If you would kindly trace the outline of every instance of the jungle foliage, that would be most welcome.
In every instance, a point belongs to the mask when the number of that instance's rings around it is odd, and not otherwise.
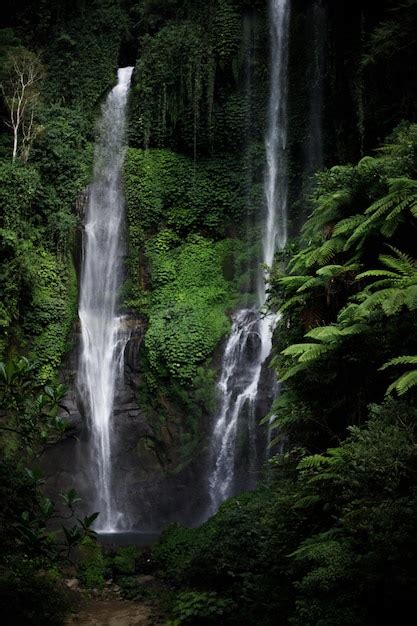
[[[393,366],[407,368],[406,355],[412,356],[417,348],[414,343],[417,284],[414,243],[417,217],[416,204],[417,129],[415,125],[402,124],[374,155],[365,157],[355,166],[338,166],[318,174],[316,187],[312,199],[314,210],[304,227],[298,244],[293,244],[292,256],[284,270],[277,267],[274,273],[271,300],[281,313],[276,346],[282,350],[275,357],[275,365],[286,387],[276,407],[283,416],[282,428],[303,445],[311,447],[336,443],[348,425],[363,421],[368,403],[381,401],[385,392],[405,392],[412,388],[413,380],[411,376],[393,382]],[[327,385],[326,406],[321,402],[323,379]],[[310,421],[315,424],[314,430],[309,427]],[[289,329],[284,339],[283,328]],[[306,397],[310,401],[305,411]],[[402,356],[405,360],[392,360]]]
[[[199,529],[169,528],[150,556],[140,562],[130,549],[107,562],[89,530],[95,516],[73,520],[78,496],[71,491],[55,504],[46,497],[41,477],[31,468],[42,451],[66,434],[56,412],[64,390],[57,382],[58,371],[69,345],[77,298],[76,263],[83,192],[90,178],[94,124],[100,102],[114,81],[116,65],[135,65],[129,113],[129,141],[125,169],[128,274],[123,294],[125,309],[146,318],[147,330],[141,354],[141,406],[156,421],[179,420],[180,468],[197,454],[202,421],[213,408],[213,354],[229,328],[228,311],[250,300],[257,266],[264,160],[263,140],[268,83],[268,24],[265,0],[56,0],[6,0],[4,29],[0,31],[0,83],[4,85],[0,114],[3,121],[10,121],[14,58],[32,59],[40,71],[14,151],[13,130],[5,126],[0,142],[0,318],[1,336],[0,495],[0,596],[3,622],[14,624],[62,624],[70,605],[62,581],[72,548],[81,543],[78,574],[86,588],[102,587],[107,576],[118,580],[126,597],[140,597],[134,574],[153,571],[164,577],[170,589],[167,610],[173,625],[233,625],[352,626],[395,623],[404,611],[414,612],[417,515],[416,487],[417,291],[416,228],[417,222],[416,1],[366,3],[322,1],[327,18],[321,21],[323,54],[310,59],[314,17],[304,0],[292,0],[290,59],[289,156],[292,232],[309,215],[303,229],[277,257],[271,277],[269,306],[281,314],[274,338],[273,364],[281,381],[281,393],[273,409],[276,443],[285,444],[284,453],[271,459],[259,489],[226,502],[217,515]],[[323,125],[322,149],[313,183],[305,149],[315,123]],[[50,532],[63,504],[70,518],[60,533]],[[323,105],[316,118],[309,95],[314,92]]]
[[[351,427],[347,438],[340,446],[309,456],[304,449],[296,448],[271,460],[269,481],[254,492],[237,497],[224,504],[217,515],[197,530],[172,527],[166,531],[154,552],[158,568],[163,570],[168,581],[178,589],[213,595],[233,610],[222,613],[222,624],[260,624],[270,626],[280,623],[300,626],[373,625],[395,621],[398,610],[411,609],[417,584],[414,571],[417,499],[414,478],[416,463],[415,408],[404,402],[390,400],[370,408],[368,425]],[[206,617],[200,605],[194,614],[177,623],[184,624],[218,624],[218,616]]]
[[[224,312],[235,304],[238,294],[235,287],[247,257],[241,240],[224,236],[243,232],[232,225],[245,215],[244,187],[240,175],[239,161],[230,158],[199,161],[194,165],[191,159],[168,150],[153,149],[146,151],[130,148],[127,155],[125,170],[125,183],[129,240],[129,279],[126,285],[125,305],[148,317],[149,325],[144,341],[151,368],[160,376],[178,378],[187,384],[195,375],[197,366],[207,359],[230,326]]]
[[[45,494],[43,489],[44,481],[37,466],[40,457],[48,447],[61,440],[65,434],[66,424],[56,413],[65,392],[63,385],[45,385],[39,382],[36,364],[23,357],[10,360],[6,363],[0,362],[0,399],[2,410],[0,425],[0,446],[2,453],[0,464],[0,536],[2,548],[0,555],[0,594],[3,610],[2,620],[7,624],[41,624],[45,621],[61,626],[71,605],[70,594],[62,582],[63,572],[70,562],[75,547],[87,540],[94,541],[95,533],[90,528],[99,513],[80,518],[77,513],[77,505],[80,500],[74,490],[60,496],[60,502],[53,502]]]
[[[3,126],[0,145],[0,288],[2,296],[0,306],[0,400],[0,483],[1,515],[0,596],[4,624],[63,624],[72,602],[62,580],[75,546],[93,534],[89,529],[97,515],[77,519],[77,495],[73,490],[52,502],[45,494],[44,482],[37,470],[39,455],[65,435],[65,424],[56,416],[64,390],[58,382],[58,372],[68,348],[76,312],[77,286],[75,267],[75,247],[79,217],[76,210],[81,208],[80,195],[89,181],[96,106],[106,88],[113,83],[123,23],[118,2],[79,2],[76,8],[63,1],[54,3],[16,2],[6,17],[6,26],[0,32],[0,81],[2,88],[0,111]],[[32,69],[37,81],[31,83]],[[16,101],[21,105],[18,115]]]
[[[363,158],[357,165],[337,166],[318,174],[311,200],[314,209],[300,236],[278,256],[272,276],[268,303],[282,314],[274,335],[274,365],[282,382],[280,395],[273,408],[276,443],[284,440],[285,452],[271,458],[263,483],[253,493],[241,495],[224,504],[216,516],[194,531],[174,526],[166,531],[153,553],[166,578],[179,592],[179,602],[184,591],[198,598],[182,616],[173,602],[171,613],[179,624],[214,624],[218,618],[207,611],[214,600],[225,624],[261,624],[267,626],[279,623],[300,626],[369,625],[394,622],[400,611],[412,607],[417,585],[415,574],[417,505],[415,481],[416,461],[416,323],[417,265],[415,261],[417,141],[416,125],[402,124],[373,156]]]

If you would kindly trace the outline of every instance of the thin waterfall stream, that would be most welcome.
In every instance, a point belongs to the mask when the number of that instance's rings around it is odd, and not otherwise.
[[[214,514],[222,502],[237,491],[236,476],[237,448],[242,433],[248,439],[250,448],[246,487],[250,487],[255,479],[254,475],[257,462],[257,449],[254,441],[256,424],[255,411],[258,400],[263,367],[271,352],[273,332],[277,316],[261,314],[267,299],[267,269],[259,273],[257,284],[257,305],[253,308],[240,310],[234,314],[231,332],[225,347],[218,386],[219,409],[215,418],[211,441],[210,459],[211,467],[208,480],[210,503],[208,514]],[[269,0],[270,20],[270,87],[268,113],[268,125],[265,140],[266,164],[264,187],[266,211],[263,219],[262,260],[263,267],[271,267],[276,250],[284,247],[287,240],[287,217],[288,183],[286,151],[287,134],[288,64],[288,53],[290,0]]]
[[[121,332],[123,319],[118,312],[118,293],[122,278],[124,206],[121,178],[125,147],[125,133],[127,101],[133,66],[118,69],[118,82],[108,95],[103,107],[95,146],[93,179],[90,186],[84,226],[83,249],[79,307],[82,341],[77,384],[80,398],[88,421],[90,441],[90,488],[92,500],[100,513],[96,530],[107,532],[113,532],[123,525],[123,512],[116,509],[112,477],[112,458],[113,404],[117,386],[123,379],[123,353],[129,336]]]

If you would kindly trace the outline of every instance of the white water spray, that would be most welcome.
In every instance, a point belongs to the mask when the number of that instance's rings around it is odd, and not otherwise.
[[[248,477],[246,487],[250,486],[256,464],[256,447],[254,439],[255,424],[255,409],[259,399],[260,383],[263,365],[270,354],[272,346],[272,334],[277,318],[273,315],[266,316],[259,313],[265,305],[267,294],[268,270],[263,270],[258,277],[258,307],[254,309],[242,309],[233,316],[233,326],[224,351],[221,374],[218,386],[220,408],[215,421],[211,444],[211,456],[212,468],[209,474],[210,515],[215,513],[221,503],[237,490],[236,475],[237,449],[240,437],[246,433],[251,449],[247,471]],[[270,87],[267,134],[265,139],[266,167],[264,186],[266,205],[262,243],[262,262],[265,267],[272,267],[276,250],[284,247],[287,240],[287,219],[288,181],[286,151],[287,133],[288,59],[288,41],[290,10],[290,0],[270,0],[270,30],[271,52]]]
[[[114,503],[112,476],[112,413],[116,387],[123,379],[123,353],[128,338],[125,333],[121,333],[121,318],[117,315],[118,295],[122,274],[121,260],[123,253],[122,233],[124,217],[124,204],[121,183],[121,177],[125,148],[125,129],[127,100],[133,67],[118,69],[118,83],[109,94],[103,107],[95,148],[93,181],[90,186],[84,229],[83,254],[79,306],[82,340],[78,379],[78,387],[89,425],[91,441],[91,490],[94,495],[92,499],[100,512],[97,525],[98,530],[113,533],[122,522],[122,514],[116,510]]]

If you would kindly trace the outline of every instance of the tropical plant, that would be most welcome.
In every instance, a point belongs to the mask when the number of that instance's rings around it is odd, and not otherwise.
[[[400,396],[406,393],[417,384],[417,369],[413,369],[403,374],[390,385],[387,390],[387,395],[395,391]],[[400,366],[404,366],[417,365],[417,356],[401,356],[393,359],[384,364],[384,366],[380,369],[384,370],[393,366],[397,367]]]

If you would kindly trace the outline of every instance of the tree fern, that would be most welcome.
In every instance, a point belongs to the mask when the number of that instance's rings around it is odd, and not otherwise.
[[[308,367],[308,363],[298,363],[298,364],[291,367],[285,368],[283,368],[282,373],[279,374],[278,382],[282,383],[295,376]]]
[[[324,466],[329,466],[332,462],[332,458],[324,455],[318,454],[314,454],[304,457],[298,464],[296,469],[300,470],[321,469]]]
[[[344,236],[352,234],[359,226],[361,224],[365,221],[366,217],[362,214],[356,214],[342,220],[337,223],[334,229],[334,235],[337,236],[344,235]]]
[[[345,248],[347,249],[357,240],[369,234],[374,226],[378,225],[383,233],[384,231],[384,225],[389,224],[385,228],[385,235],[393,234],[406,211],[410,212],[412,217],[417,218],[417,181],[406,177],[388,179],[389,189],[388,194],[374,202],[365,212],[365,219],[357,226],[347,242]]]
[[[388,269],[378,269],[368,270],[357,275],[357,280],[375,279],[370,283],[355,297],[360,304],[360,310],[361,314],[367,314],[380,307],[387,316],[396,315],[404,306],[411,310],[417,309],[417,264],[416,260],[399,250],[392,248],[394,255],[380,255],[380,262]]]
[[[316,271],[316,274],[321,277],[329,278],[333,278],[344,274],[358,271],[359,267],[360,267],[358,263],[353,263],[348,265],[339,265],[335,264],[331,265],[325,265],[324,267],[320,268]]]
[[[324,561],[333,558],[334,552],[340,550],[340,544],[333,538],[341,532],[338,528],[333,528],[305,540],[300,547],[290,554],[289,556],[299,560],[309,559],[315,561]]]
[[[299,363],[306,363],[310,361],[315,360],[321,356],[329,350],[330,346],[317,343],[303,343],[299,344],[293,344],[288,347],[281,352],[285,356],[290,356],[297,359]]]
[[[306,291],[315,287],[319,287],[322,285],[322,281],[316,277],[312,276],[314,277],[309,277],[309,279],[302,285],[297,289],[297,292],[300,293]]]
[[[417,369],[406,373],[401,376],[397,379],[389,386],[387,390],[386,395],[388,395],[395,391],[400,395],[403,395],[409,391],[413,387],[417,385]]]
[[[388,367],[402,365],[417,365],[417,355],[414,355],[410,356],[404,356],[396,357],[392,359],[383,365],[380,369],[383,370],[387,369]]]
[[[290,298],[286,299],[283,303],[278,306],[278,314],[282,315],[283,314],[289,311],[294,308],[300,304],[302,304],[304,300],[302,296],[301,295],[297,295]]]
[[[288,275],[290,276],[285,276],[278,279],[278,283],[282,286],[286,288],[293,289],[297,289],[302,286],[308,281],[310,280],[311,276],[299,275]]]
[[[413,387],[417,385],[417,369],[413,369],[405,373],[395,380],[387,389],[386,395],[388,395],[395,391],[399,395],[403,395],[409,391]],[[380,369],[384,370],[388,368],[393,367],[413,365],[417,365],[417,355],[405,355],[403,356],[395,357],[383,365]]]
[[[344,242],[342,238],[332,237],[324,242],[321,246],[316,248],[308,254],[306,261],[307,261],[307,267],[310,267],[314,265],[327,265],[336,255],[339,252],[343,249]]]

